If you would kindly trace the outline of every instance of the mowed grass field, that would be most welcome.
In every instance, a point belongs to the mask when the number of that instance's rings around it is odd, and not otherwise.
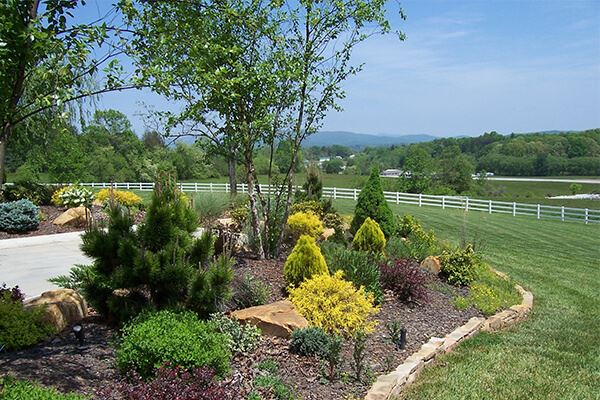
[[[507,273],[534,294],[534,308],[529,318],[511,329],[493,334],[481,333],[457,348],[454,352],[439,359],[434,366],[427,368],[402,398],[423,400],[448,399],[574,399],[600,399],[600,225],[586,225],[581,223],[538,220],[531,218],[451,210],[443,210],[433,207],[401,206],[391,205],[396,214],[410,213],[419,218],[427,228],[435,230],[438,237],[458,243],[463,235],[482,244],[484,258],[499,270]],[[353,212],[354,202],[339,201],[335,204],[341,212],[349,214]]]

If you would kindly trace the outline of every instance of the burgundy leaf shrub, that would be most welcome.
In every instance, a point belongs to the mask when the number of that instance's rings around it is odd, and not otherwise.
[[[95,399],[100,400],[224,400],[232,400],[234,394],[215,381],[215,373],[211,368],[207,367],[196,368],[188,370],[166,364],[156,370],[155,378],[146,382],[136,372],[131,372],[126,378],[110,387],[103,389],[96,394]]]
[[[427,291],[425,285],[429,279],[427,273],[420,268],[418,263],[410,259],[398,259],[388,263],[380,264],[380,279],[381,285],[384,290],[390,290],[396,295],[398,299],[404,302],[422,302],[427,301]]]
[[[2,299],[6,296],[11,301],[15,303],[22,303],[25,298],[24,293],[20,290],[18,285],[12,288],[8,287],[4,282],[0,288],[0,299]]]

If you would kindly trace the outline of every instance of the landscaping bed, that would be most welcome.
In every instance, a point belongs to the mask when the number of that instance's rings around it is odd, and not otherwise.
[[[80,347],[69,328],[49,341],[24,350],[3,354],[0,363],[1,374],[38,382],[45,386],[53,386],[65,392],[93,393],[94,390],[112,385],[119,377],[115,362],[114,342],[118,332],[98,316],[92,316],[83,321],[86,333],[84,345]],[[366,347],[366,362],[372,378],[391,371],[432,336],[442,337],[464,323],[470,318],[481,314],[472,307],[462,311],[456,310],[452,303],[453,298],[459,291],[465,294],[465,290],[452,287],[432,274],[427,289],[428,301],[422,304],[406,304],[387,293],[376,317],[378,325],[368,339]],[[341,366],[341,378],[331,383],[323,376],[321,362],[315,357],[304,357],[289,352],[290,339],[261,336],[256,349],[248,354],[239,354],[233,359],[231,372],[222,383],[244,399],[254,390],[258,390],[254,384],[255,378],[265,373],[258,368],[261,363],[275,362],[278,367],[278,375],[297,397],[303,399],[345,399],[352,395],[361,398],[370,387],[371,378],[359,382],[354,380],[349,362],[352,358],[352,345],[346,342],[343,346],[342,359],[347,362]],[[283,257],[277,260],[258,260],[245,256],[239,256],[233,271],[239,276],[248,273],[268,285],[271,290],[270,302],[284,299]],[[407,329],[407,344],[405,349],[400,350],[388,340],[385,324],[396,320],[400,320]],[[265,388],[261,394],[266,400],[270,394]]]

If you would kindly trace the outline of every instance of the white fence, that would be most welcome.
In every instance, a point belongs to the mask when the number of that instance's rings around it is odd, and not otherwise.
[[[540,219],[554,219],[564,221],[579,221],[587,223],[600,223],[600,210],[535,204],[497,201],[476,199],[460,196],[448,196],[416,194],[397,192],[384,192],[385,197],[388,202],[398,204],[409,204],[421,206],[432,206],[451,209],[462,209],[468,211],[478,211],[487,213],[531,216]],[[229,192],[231,186],[227,183],[178,183],[180,189],[185,192]],[[356,189],[329,187],[323,187],[323,195],[336,199],[348,199],[356,201],[361,189]],[[148,191],[153,190],[154,183],[112,183],[113,187],[117,189]],[[111,183],[82,183],[81,185],[97,188],[111,187]],[[248,184],[237,184],[238,193],[247,193]],[[268,193],[271,189],[266,185],[261,184],[260,188],[263,193]]]

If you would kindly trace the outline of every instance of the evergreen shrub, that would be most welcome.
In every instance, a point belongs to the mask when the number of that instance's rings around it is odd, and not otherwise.
[[[368,333],[372,332],[377,323],[370,318],[378,312],[379,308],[374,305],[374,298],[372,294],[366,292],[364,288],[356,289],[351,282],[344,280],[342,271],[338,271],[333,275],[325,274],[317,275],[305,281],[297,288],[291,288],[289,298],[300,314],[304,316],[312,326],[320,327],[327,333],[331,335],[343,335],[349,337],[353,336],[356,332],[361,331]]]
[[[289,216],[287,222],[288,227],[295,237],[299,237],[302,235],[307,235],[316,238],[322,234],[324,229],[322,223],[317,215],[311,212],[298,212]]]
[[[4,203],[0,203],[0,231],[13,232],[19,233],[37,229],[39,222],[39,207],[35,205],[30,201],[25,199]]]
[[[376,304],[380,304],[383,300],[383,294],[380,283],[380,274],[379,267],[380,257],[360,251],[356,251],[345,248],[344,246],[327,241],[321,245],[321,250],[332,275],[339,270],[343,271],[346,279],[351,281],[357,289],[363,286],[367,292],[371,293],[374,297]]]
[[[442,273],[451,284],[462,286],[468,286],[476,279],[478,274],[481,269],[481,261],[474,251],[472,245],[468,244],[466,247],[453,250],[444,250],[440,256],[441,270]]]
[[[359,195],[351,225],[351,232],[355,233],[361,227],[365,220],[369,217],[378,223],[386,237],[392,236],[396,230],[396,226],[393,214],[386,200],[383,192],[378,169],[374,168],[369,178]]]
[[[385,236],[378,223],[369,217],[367,217],[355,235],[353,240],[352,245],[355,250],[369,252],[375,254],[382,254],[385,248],[386,244]]]
[[[314,238],[307,235],[301,235],[295,246],[284,264],[284,277],[288,285],[297,286],[305,280],[310,278],[315,275],[323,274],[327,274],[328,270],[326,262],[319,248],[316,244]]]
[[[321,328],[315,327],[309,327],[307,328],[297,329],[292,332],[289,349],[292,353],[304,356],[314,356],[321,357],[326,354],[328,345],[329,337]]]
[[[164,310],[155,313],[141,314],[123,327],[121,340],[116,353],[117,366],[122,372],[135,371],[144,379],[151,378],[156,370],[167,363],[179,366],[184,369],[203,367],[210,367],[218,376],[222,376],[230,370],[231,353],[228,347],[228,336],[217,331],[212,323],[199,320],[195,313],[189,311],[178,313]]]

